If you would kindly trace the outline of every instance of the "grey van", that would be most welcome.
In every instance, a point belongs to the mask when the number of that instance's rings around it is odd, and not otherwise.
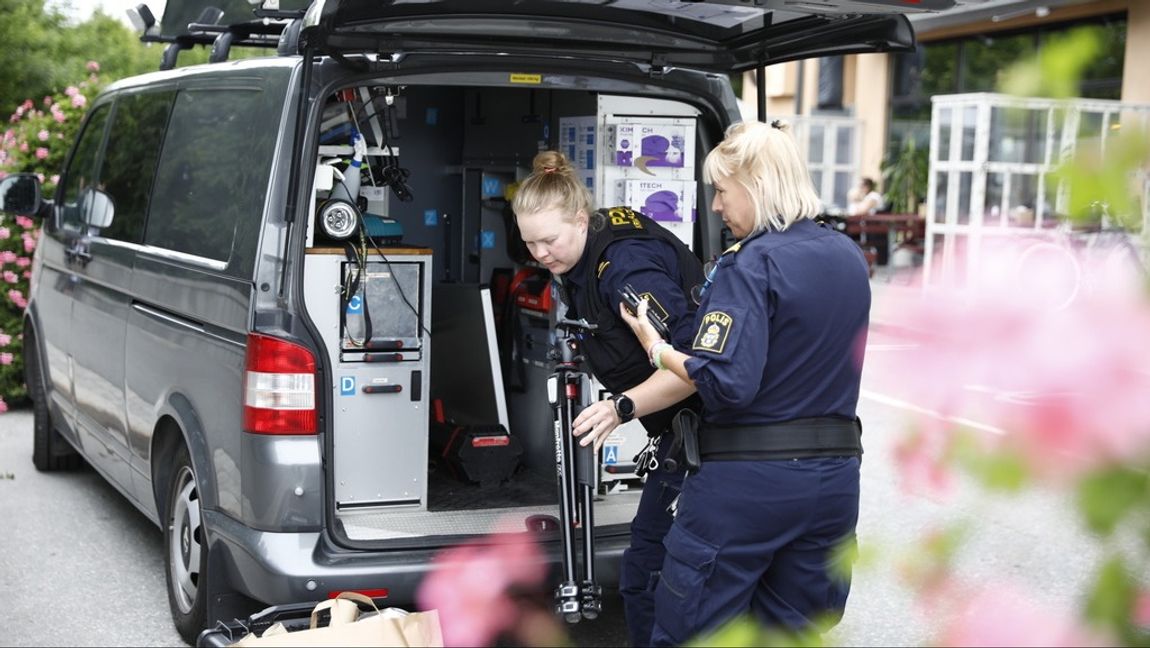
[[[195,23],[175,36],[144,35],[170,43],[163,70],[115,82],[93,102],[50,200],[32,175],[0,181],[0,207],[43,219],[24,328],[26,378],[34,404],[34,466],[51,471],[87,461],[163,531],[172,619],[184,638],[261,605],[321,599],[351,589],[407,605],[436,552],[509,523],[535,535],[557,563],[554,425],[546,390],[556,309],[549,306],[549,281],[518,242],[506,199],[539,150],[558,147],[579,163],[600,205],[673,206],[664,216],[702,258],[716,254],[726,242],[720,223],[705,217],[709,190],[699,182],[698,163],[740,113],[727,75],[801,57],[913,48],[914,34],[903,12],[954,4],[887,0],[684,2],[678,1],[318,0],[302,11],[256,7],[254,18],[237,24]],[[642,483],[626,472],[629,450],[616,448],[605,464],[595,520],[598,574],[612,584]],[[180,49],[211,44],[213,63],[176,68]],[[269,47],[274,56],[227,60],[230,45]],[[451,439],[470,438],[464,461]]]

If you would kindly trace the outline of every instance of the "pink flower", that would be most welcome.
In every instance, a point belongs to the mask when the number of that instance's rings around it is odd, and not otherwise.
[[[534,541],[523,532],[491,535],[484,540],[460,545],[444,551],[434,559],[435,569],[423,582],[417,594],[419,609],[438,609],[446,646],[489,646],[503,633],[515,629],[521,618],[517,604],[508,594],[516,589],[537,587],[548,571],[541,552]]]
[[[8,292],[9,299],[18,307],[22,309],[26,308],[27,302],[25,297],[22,292],[16,289],[10,289]]]
[[[34,226],[34,221],[30,217],[26,216],[19,215],[14,218],[17,225],[25,229],[32,229]]]
[[[1102,268],[1085,259],[1080,262],[1083,281],[1075,280],[1065,269],[1005,245],[998,249],[987,249],[972,280],[974,285],[961,292],[938,288],[902,308],[903,323],[914,331],[920,350],[906,355],[900,375],[915,377],[905,382],[913,402],[947,420],[975,422],[966,426],[1002,432],[991,439],[1019,451],[1040,474],[1068,478],[1099,463],[1127,458],[1150,450],[1150,375],[1146,370],[1150,362],[1150,306],[1136,278],[1117,267]]]
[[[31,99],[27,99],[21,104],[20,108],[25,111],[34,109],[34,105]]]
[[[0,263],[11,263],[15,262],[18,257],[13,251],[9,250],[0,251]]]
[[[35,152],[36,158],[42,160],[47,158],[49,154],[48,149],[43,147],[38,147]]]
[[[81,108],[85,106],[87,102],[86,97],[82,94],[77,93],[71,97],[71,105],[76,108]]]
[[[53,103],[53,98],[49,95],[44,97],[42,101],[44,106],[49,106]]]
[[[957,613],[943,623],[940,646],[1101,646],[1114,644],[1077,621],[1072,610],[1055,609],[1042,605],[1010,583],[994,583],[978,588],[968,588],[962,597],[953,599],[958,605]]]
[[[0,346],[8,346],[12,340],[11,336],[5,333],[0,332]]]
[[[8,407],[7,403],[1,398],[0,399],[0,413],[7,412],[9,408]]]
[[[23,279],[30,279],[31,275],[30,271],[25,270],[22,274]]]
[[[6,239],[10,238],[10,230],[6,227],[0,227],[0,240]]]
[[[3,271],[3,280],[10,284],[16,284],[19,280],[19,276],[15,272],[11,271]]]
[[[0,353],[0,365],[10,365],[13,360],[13,354],[5,352]]]
[[[65,96],[71,97],[75,95],[79,92],[78,88],[74,86],[67,86],[64,92]]]
[[[50,179],[51,183],[55,185],[59,183],[60,178],[59,174],[53,174]]]
[[[28,152],[29,149],[29,145],[26,141],[22,141],[19,146],[19,150],[22,152]]]
[[[42,129],[38,132],[37,136],[40,141],[46,141],[49,139],[50,135],[47,130]]]
[[[36,248],[36,240],[32,237],[26,235],[23,239],[23,245],[25,252],[30,253],[34,252]]]
[[[1134,624],[1142,628],[1150,628],[1150,590],[1141,590],[1135,599],[1132,620]]]
[[[19,267],[23,268],[31,265],[32,260],[27,257],[19,257],[15,259],[15,264]]]

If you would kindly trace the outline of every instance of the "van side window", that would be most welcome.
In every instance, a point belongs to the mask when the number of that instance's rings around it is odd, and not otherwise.
[[[82,223],[82,208],[81,197],[84,190],[95,185],[97,180],[96,174],[100,151],[104,140],[105,128],[110,110],[110,104],[102,104],[93,110],[78,139],[64,177],[61,181],[59,193],[61,225],[72,230],[78,230]]]
[[[147,244],[225,262],[231,255],[237,224],[246,221],[261,221],[278,127],[277,107],[268,104],[269,94],[256,89],[232,88],[220,89],[187,89],[177,95],[159,165],[145,237]]]
[[[101,188],[112,198],[115,210],[112,223],[101,232],[101,236],[137,243],[143,240],[144,221],[169,112],[175,92],[170,91],[121,96],[116,103],[100,175]]]

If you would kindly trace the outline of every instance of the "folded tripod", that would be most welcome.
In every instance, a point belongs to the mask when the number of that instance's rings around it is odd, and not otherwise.
[[[564,555],[564,580],[555,590],[556,612],[569,623],[577,623],[581,618],[596,619],[602,608],[601,587],[596,584],[594,574],[594,532],[593,501],[597,485],[596,464],[593,445],[579,446],[572,435],[573,420],[590,401],[590,377],[582,368],[578,341],[580,334],[593,330],[596,326],[583,320],[560,319],[556,325],[556,339],[548,357],[557,363],[548,380],[548,392],[555,419],[556,466],[560,500],[560,522]],[[576,533],[581,528],[583,549],[583,582],[577,581]]]

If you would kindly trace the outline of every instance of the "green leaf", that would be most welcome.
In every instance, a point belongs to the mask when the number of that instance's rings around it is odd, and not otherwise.
[[[991,449],[982,447],[971,434],[958,434],[952,449],[952,455],[955,462],[980,482],[986,488],[993,491],[1018,492],[1027,484],[1029,476],[1025,460],[1020,453],[1007,449]]]
[[[1101,48],[1102,31],[1094,27],[1073,29],[1062,36],[1051,37],[1043,46],[1036,57],[1016,63],[1004,73],[1001,85],[1003,91],[1017,96],[1063,98],[1077,97],[1079,93],[1078,85],[1084,69],[1096,58]]]
[[[1150,477],[1147,473],[1122,466],[1117,466],[1089,473],[1079,481],[1077,491],[1077,508],[1091,530],[1104,536],[1109,536],[1126,516],[1136,507],[1140,512],[1150,508]]]
[[[804,648],[818,648],[824,645],[821,633],[818,628],[796,633],[766,628],[748,615],[742,615],[728,622],[718,629],[689,641],[685,646],[689,648],[730,647],[779,647],[790,646]]]
[[[1120,633],[1129,627],[1131,614],[1137,593],[1137,589],[1120,558],[1112,557],[1105,564],[1099,572],[1096,580],[1089,594],[1085,612],[1087,619],[1094,624]]]

